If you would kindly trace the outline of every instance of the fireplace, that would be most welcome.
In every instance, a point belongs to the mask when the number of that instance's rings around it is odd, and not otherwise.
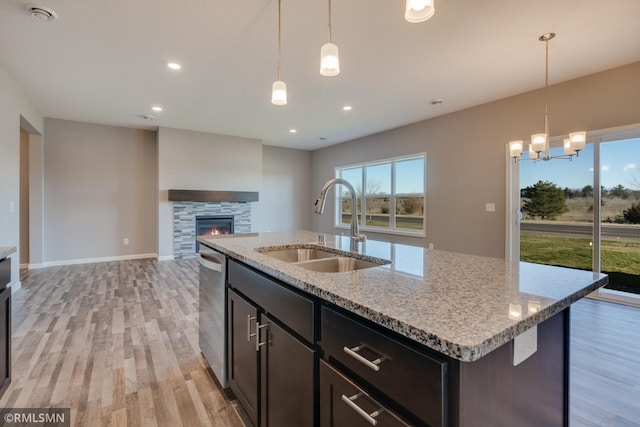
[[[201,216],[196,216],[195,231],[196,238],[200,236],[206,236],[230,234],[234,234],[234,216],[224,215],[205,215]],[[196,239],[196,254],[199,250],[199,243]]]

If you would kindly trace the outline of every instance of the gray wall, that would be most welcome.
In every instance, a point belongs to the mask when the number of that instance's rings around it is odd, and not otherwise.
[[[9,74],[0,65],[0,246],[15,246],[19,249],[19,225],[20,211],[19,207],[20,153],[20,134],[21,118],[30,123],[34,131],[41,132],[43,128],[43,118],[41,114]],[[11,255],[12,263],[12,283],[16,285],[19,281],[19,259],[18,254]],[[13,202],[14,211],[9,208]]]
[[[158,187],[159,191],[158,228],[158,254],[161,259],[173,257],[173,219],[171,202],[168,201],[168,189],[215,190],[260,191],[262,175],[262,145],[260,140],[169,128],[160,127],[157,134],[158,144]],[[256,206],[253,215],[253,230],[259,229],[257,213],[260,209]]]
[[[157,209],[156,162],[157,156],[155,132],[53,119],[45,119],[44,167],[44,245],[45,263],[108,257],[156,254],[156,227]],[[122,244],[125,237],[129,239],[129,245]]]
[[[427,152],[426,223],[426,238],[403,237],[370,233],[371,237],[425,246],[432,242],[437,249],[457,251],[504,258],[505,247],[506,145],[511,139],[528,139],[531,134],[542,130],[544,107],[544,90],[538,90],[523,94],[315,151],[312,156],[312,189],[319,190],[325,181],[333,176],[335,166],[421,152]],[[550,132],[552,136],[565,134],[573,130],[584,129],[588,131],[632,124],[640,122],[640,62],[551,86],[549,94]],[[312,218],[313,230],[325,232],[337,232],[333,227],[333,198],[328,198],[325,214]],[[486,202],[496,203],[496,213],[485,212]]]
[[[311,228],[312,195],[311,184],[311,153],[307,151],[281,148],[270,146],[263,146],[262,159],[262,190],[259,203],[261,216],[260,221],[260,231],[268,232],[285,231]]]

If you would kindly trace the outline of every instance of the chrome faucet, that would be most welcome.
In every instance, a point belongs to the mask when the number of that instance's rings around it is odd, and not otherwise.
[[[351,196],[352,207],[350,237],[351,244],[350,246],[352,251],[358,251],[357,242],[364,242],[366,239],[366,235],[359,233],[359,227],[357,219],[357,207],[356,205],[357,201],[356,192],[353,186],[346,180],[339,178],[334,178],[327,181],[324,185],[317,200],[315,201],[314,206],[315,206],[314,211],[317,214],[322,214],[324,210],[326,199],[326,195],[328,191],[333,185],[338,184],[344,185],[348,190]]]

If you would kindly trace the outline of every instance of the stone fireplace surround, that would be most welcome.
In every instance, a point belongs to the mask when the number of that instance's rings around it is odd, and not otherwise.
[[[209,215],[229,215],[234,217],[234,233],[251,233],[251,202],[258,200],[258,192],[246,192],[206,191],[174,190],[169,190],[169,198],[173,206],[173,249],[175,259],[195,257],[195,242],[196,232],[195,228],[196,216]]]

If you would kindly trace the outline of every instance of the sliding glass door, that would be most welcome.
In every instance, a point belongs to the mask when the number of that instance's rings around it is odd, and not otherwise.
[[[592,133],[591,139],[579,157],[568,160],[556,159],[548,161],[522,161],[516,165],[510,164],[510,184],[515,186],[510,199],[512,208],[508,215],[510,222],[517,225],[510,229],[509,243],[512,248],[507,257],[530,262],[604,272],[610,275],[610,283],[599,292],[600,296],[640,305],[640,129],[615,132]],[[552,155],[561,154],[562,148],[552,148]]]
[[[577,158],[571,160],[555,159],[548,161],[521,161],[520,166],[520,210],[522,214],[520,225],[520,260],[529,262],[568,267],[592,271],[593,259],[593,173],[591,169],[593,165],[593,145],[588,145]],[[560,147],[550,149],[552,155],[561,155],[564,150]]]
[[[601,198],[600,219],[601,223],[600,270],[609,275],[609,283],[605,289],[616,291],[637,294],[640,298],[640,138],[605,142],[600,143],[600,166]]]

